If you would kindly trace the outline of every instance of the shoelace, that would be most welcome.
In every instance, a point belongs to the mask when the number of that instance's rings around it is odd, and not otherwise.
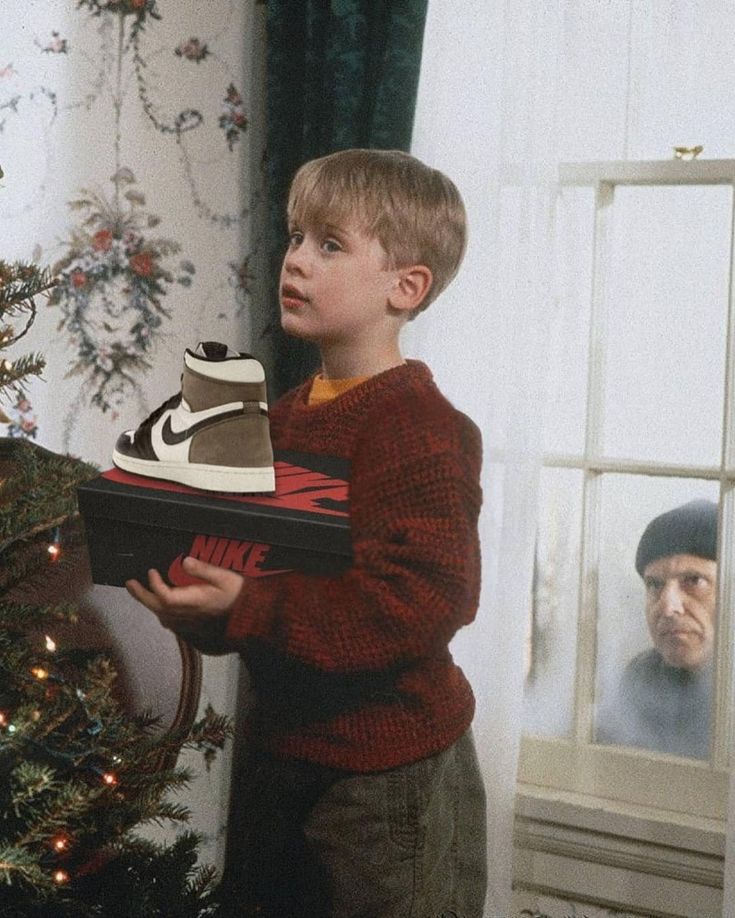
[[[165,411],[177,407],[180,402],[182,397],[182,393],[178,392],[163,403],[150,414],[139,426],[135,435],[142,434],[148,432]]]

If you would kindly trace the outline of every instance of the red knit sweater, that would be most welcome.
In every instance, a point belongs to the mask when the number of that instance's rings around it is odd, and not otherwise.
[[[251,675],[256,699],[249,720],[250,741],[274,752],[356,772],[376,771],[415,761],[446,748],[468,728],[474,712],[473,692],[459,667],[453,661],[447,646],[457,630],[473,620],[479,597],[480,569],[477,523],[480,507],[481,440],[477,427],[440,394],[426,365],[411,361],[367,380],[326,404],[308,406],[310,381],[286,394],[271,412],[271,437],[275,448],[343,457],[351,461],[350,505],[354,565],[343,574],[324,576],[294,572],[271,578],[247,580],[228,626],[227,637],[238,644]]]

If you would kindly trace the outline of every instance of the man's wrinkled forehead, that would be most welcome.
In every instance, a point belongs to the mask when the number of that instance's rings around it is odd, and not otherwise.
[[[710,584],[714,586],[717,576],[717,562],[697,555],[678,553],[655,559],[647,564],[642,573],[643,582],[654,581],[663,581],[692,576],[701,577]]]

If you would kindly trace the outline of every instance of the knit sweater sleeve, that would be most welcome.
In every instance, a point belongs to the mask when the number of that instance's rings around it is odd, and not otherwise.
[[[295,572],[264,580],[246,580],[228,626],[228,638],[237,644],[256,638],[312,667],[335,673],[385,669],[408,664],[418,658],[443,653],[455,632],[474,618],[479,597],[480,559],[477,524],[481,500],[479,478],[481,451],[480,433],[470,420],[450,407],[442,409],[405,399],[396,403],[389,422],[383,417],[365,425],[352,456],[351,505],[353,565],[341,575],[319,576]]]

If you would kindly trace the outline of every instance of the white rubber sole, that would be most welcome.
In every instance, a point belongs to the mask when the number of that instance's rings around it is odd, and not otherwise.
[[[253,468],[198,464],[179,462],[152,461],[134,458],[114,450],[112,458],[115,465],[121,469],[142,476],[166,480],[209,491],[217,491],[237,493],[275,493],[275,474],[272,467],[261,467]]]

